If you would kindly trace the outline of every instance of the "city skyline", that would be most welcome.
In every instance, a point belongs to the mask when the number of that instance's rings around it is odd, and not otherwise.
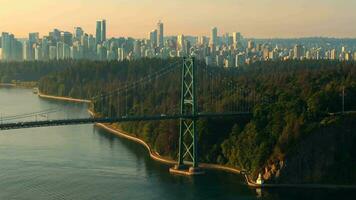
[[[29,33],[28,39],[22,40],[18,39],[12,33],[4,32],[1,33],[1,42],[0,55],[1,61],[42,60],[63,60],[70,59],[79,60],[83,59],[96,60],[118,60],[118,61],[139,59],[143,57],[147,57],[151,58],[156,57],[165,58],[172,57],[193,56],[205,61],[206,65],[211,65],[227,67],[238,67],[258,61],[266,60],[313,59],[322,59],[343,60],[347,61],[356,60],[355,43],[351,40],[335,39],[339,42],[329,41],[333,38],[324,38],[324,40],[319,40],[316,38],[308,38],[314,41],[302,42],[302,39],[298,39],[292,43],[287,44],[278,40],[261,41],[257,43],[258,39],[245,38],[240,32],[225,33],[220,35],[217,27],[213,27],[209,36],[187,37],[183,34],[171,37],[165,37],[165,25],[161,20],[157,23],[156,28],[148,33],[149,37],[144,39],[127,38],[107,38],[107,19],[96,20],[96,30],[95,35],[86,33],[84,29],[77,25],[72,32],[55,29],[41,38],[38,32]]]
[[[352,9],[356,6],[356,2],[351,0],[334,1],[328,0],[317,0],[310,2],[303,0],[299,2],[276,0],[248,1],[244,0],[202,1],[194,0],[188,1],[184,0],[177,2],[168,2],[161,0],[138,0],[134,1],[120,0],[116,1],[104,0],[98,5],[92,6],[92,0],[71,2],[67,0],[62,0],[54,2],[43,0],[35,0],[27,2],[0,0],[3,5],[0,9],[0,32],[12,32],[18,38],[27,37],[29,32],[39,32],[42,37],[55,28],[62,30],[72,31],[74,27],[79,26],[89,33],[95,34],[95,21],[102,19],[107,19],[108,37],[124,37],[147,38],[147,33],[151,31],[156,22],[160,20],[165,23],[165,35],[209,35],[212,27],[218,27],[218,35],[237,31],[248,37],[259,38],[287,38],[320,36],[341,38],[346,37],[352,38],[356,37],[356,27],[349,24],[356,24],[356,14]],[[58,10],[58,4],[67,6],[63,6]]]

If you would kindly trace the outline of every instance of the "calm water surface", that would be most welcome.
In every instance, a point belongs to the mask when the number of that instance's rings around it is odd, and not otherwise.
[[[142,146],[114,136],[91,125],[70,126],[0,131],[0,200],[15,199],[31,200],[54,199],[96,199],[100,200],[111,199],[133,199],[138,200],[173,199],[266,199],[348,199],[355,196],[354,191],[324,190],[274,190],[262,191],[262,198],[259,192],[247,187],[240,176],[221,172],[209,171],[206,175],[192,178],[171,175],[168,171],[168,166],[162,165],[150,159],[147,152]],[[49,118],[82,117],[88,116],[85,105],[43,100],[32,94],[31,90],[22,89],[0,88],[0,112],[2,116],[7,116],[38,111],[48,109],[58,109],[62,112],[50,114]],[[33,117],[25,120],[36,120]]]

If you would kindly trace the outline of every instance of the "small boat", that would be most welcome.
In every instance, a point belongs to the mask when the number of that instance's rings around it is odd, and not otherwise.
[[[38,88],[33,88],[32,92],[33,90],[33,94],[38,94],[39,91]]]

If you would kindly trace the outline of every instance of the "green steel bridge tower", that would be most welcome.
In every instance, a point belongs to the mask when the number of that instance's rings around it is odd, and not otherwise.
[[[181,87],[180,112],[181,116],[190,116],[180,118],[179,143],[178,163],[175,167],[171,169],[171,172],[183,172],[183,170],[187,170],[187,166],[185,164],[186,159],[192,163],[192,165],[186,173],[192,174],[201,173],[199,169],[198,156],[196,123],[197,117],[196,85],[196,68],[195,61],[194,57],[183,57],[183,64],[181,74]]]

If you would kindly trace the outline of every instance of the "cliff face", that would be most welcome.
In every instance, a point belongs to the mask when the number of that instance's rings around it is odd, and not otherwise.
[[[314,131],[299,142],[296,145],[291,152],[287,153],[283,161],[281,160],[277,160],[272,164],[265,167],[263,176],[273,182],[284,183],[323,183],[346,184],[356,184],[356,116],[345,116],[343,117],[331,117],[326,119],[321,123],[321,127]]]

